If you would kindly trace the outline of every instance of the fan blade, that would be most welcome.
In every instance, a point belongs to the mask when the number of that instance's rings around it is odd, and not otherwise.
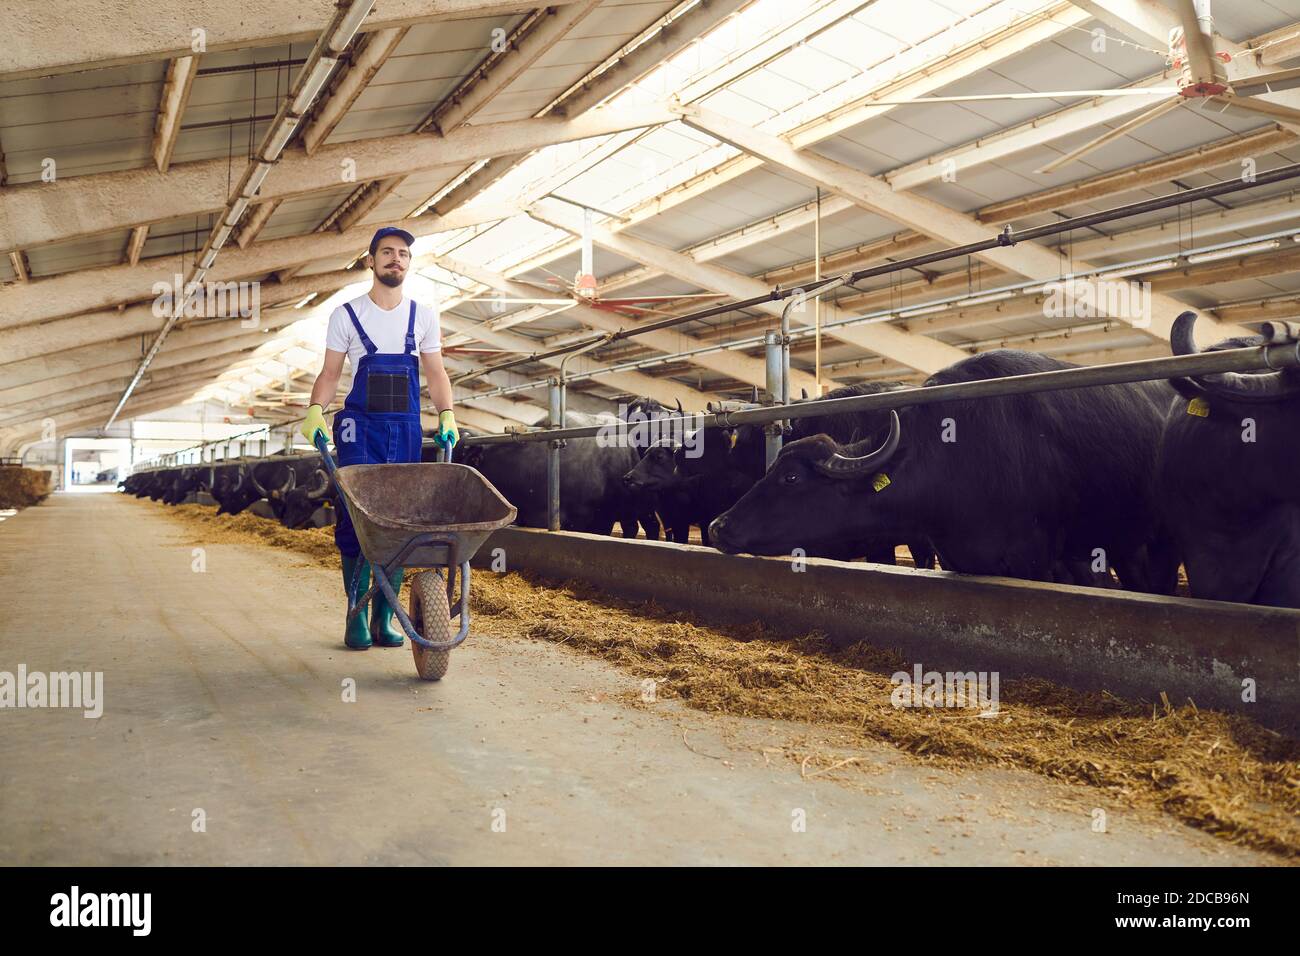
[[[1211,97],[1210,101],[1232,109],[1267,116],[1292,123],[1300,123],[1300,110],[1280,105],[1259,99],[1252,98],[1218,96]]]
[[[1217,72],[1212,39],[1202,32],[1200,22],[1196,12],[1193,0],[1179,0],[1177,6],[1183,28],[1184,40],[1193,77],[1198,82],[1213,82],[1220,78],[1220,71]]]
[[[1292,68],[1253,76],[1232,82],[1232,90],[1239,96],[1245,96],[1266,94],[1270,92],[1279,92],[1295,88],[1300,85],[1300,68]]]
[[[1037,170],[1037,174],[1047,174],[1077,160],[1112,141],[1121,137],[1141,125],[1183,105],[1184,101],[1181,97],[1176,96],[1139,114],[1091,141],[1083,146],[1052,161]]]
[[[1045,99],[1058,98],[1093,98],[1097,97],[1159,95],[1164,96],[1173,95],[1179,92],[1178,87],[1140,87],[1134,88],[1007,93],[965,95],[941,97],[921,97],[909,99],[885,100],[871,100],[868,105],[910,105],[930,103],[947,103],[985,101]]]

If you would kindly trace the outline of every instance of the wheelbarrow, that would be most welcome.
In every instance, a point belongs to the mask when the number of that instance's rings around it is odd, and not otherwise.
[[[470,626],[470,562],[491,532],[513,523],[517,510],[475,468],[449,462],[336,465],[320,432],[314,442],[351,518],[364,557],[373,570],[375,583],[361,596],[355,579],[348,583],[349,623],[382,590],[411,643],[417,673],[425,680],[440,680],[448,669],[451,651],[466,639]],[[399,568],[425,568],[410,580],[409,614],[402,609],[388,579]],[[460,626],[453,636],[452,621],[458,618]]]

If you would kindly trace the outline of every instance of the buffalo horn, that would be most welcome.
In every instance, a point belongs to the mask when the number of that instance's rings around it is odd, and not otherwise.
[[[837,451],[827,459],[814,463],[817,470],[828,477],[849,479],[861,477],[877,470],[889,460],[897,449],[901,436],[901,425],[897,411],[890,410],[890,432],[883,445],[874,451],[859,457],[845,456]]]
[[[241,466],[241,476],[245,468],[247,470],[247,474],[255,490],[264,498],[269,498],[270,496],[267,490],[258,480],[256,474],[256,464],[252,464],[245,466]]]
[[[1300,381],[1288,382],[1281,370],[1255,374],[1245,374],[1234,372],[1218,373],[1192,377],[1192,381],[1211,394],[1249,403],[1264,403],[1277,401],[1294,394],[1300,394]],[[1186,311],[1178,316],[1171,331],[1171,346],[1175,355],[1197,354],[1199,350],[1195,344],[1193,330],[1198,316],[1192,311]],[[1266,327],[1263,337],[1265,342],[1271,341],[1278,329]]]
[[[330,483],[328,474],[322,468],[318,468],[314,470],[315,484],[307,490],[307,498],[315,500],[325,496],[329,492]]]

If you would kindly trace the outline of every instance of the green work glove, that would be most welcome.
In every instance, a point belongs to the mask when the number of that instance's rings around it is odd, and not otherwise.
[[[308,442],[314,445],[314,437],[317,431],[323,432],[326,442],[332,440],[323,414],[323,407],[319,404],[313,404],[309,407],[306,417],[301,426],[301,432],[306,438]]]
[[[441,412],[439,416],[439,428],[437,440],[449,453],[460,438],[453,412],[450,408]]]

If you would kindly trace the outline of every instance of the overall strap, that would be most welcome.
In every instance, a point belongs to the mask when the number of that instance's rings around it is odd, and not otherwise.
[[[355,329],[359,336],[367,354],[374,354],[378,352],[377,348],[368,336],[361,325],[355,312],[349,303],[344,303],[344,307]]]
[[[404,355],[412,355],[415,351],[415,336],[414,332],[415,328],[417,304],[413,298],[410,303],[408,326],[405,337],[405,342]]]

